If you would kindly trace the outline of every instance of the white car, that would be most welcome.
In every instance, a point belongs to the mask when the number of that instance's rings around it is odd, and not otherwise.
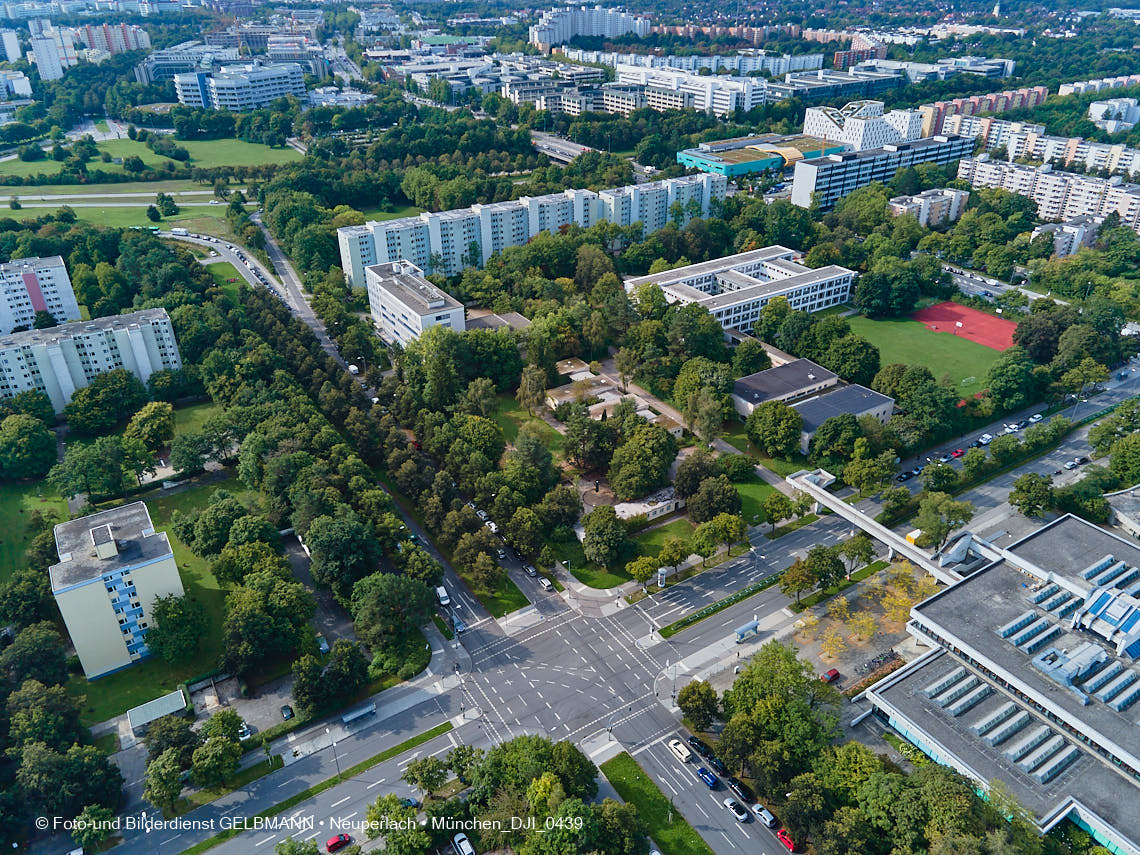
[[[1031,423],[1036,423],[1042,421],[1043,416],[1040,412],[1029,417],[1028,421]]]
[[[994,436],[988,433],[984,433],[983,435],[978,438],[978,442],[983,446],[987,445],[993,440]]]
[[[490,520],[486,520],[484,524],[493,534],[498,534],[498,526],[494,521]]]
[[[739,822],[743,823],[748,821],[749,815],[743,806],[733,798],[726,798],[722,803]]]
[[[488,518],[488,514],[485,510],[479,509],[476,512],[476,514],[480,520],[486,521]]]
[[[777,823],[776,817],[762,804],[758,803],[753,805],[751,809],[759,821],[767,827],[772,828],[776,827]]]
[[[460,832],[454,835],[452,842],[452,846],[456,855],[475,855],[475,850],[468,837],[465,833]]]
[[[680,762],[685,763],[689,762],[692,757],[692,752],[678,739],[672,739],[666,744],[669,749]]]

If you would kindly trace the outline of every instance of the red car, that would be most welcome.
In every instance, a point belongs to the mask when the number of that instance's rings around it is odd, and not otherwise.
[[[335,852],[349,845],[351,839],[349,835],[341,833],[327,841],[326,846],[329,853]]]
[[[832,683],[839,679],[840,674],[837,669],[833,668],[821,674],[819,678],[822,682],[828,683]]]
[[[777,833],[777,838],[781,843],[784,846],[791,852],[795,852],[795,844],[794,842],[786,830],[780,829]]]
[[[951,452],[951,456],[954,458],[958,458],[962,457],[965,453],[963,449],[959,448]]]

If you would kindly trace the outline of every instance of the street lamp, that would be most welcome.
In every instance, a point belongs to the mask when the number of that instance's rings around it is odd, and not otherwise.
[[[334,753],[334,760],[337,771],[337,780],[339,781],[341,777],[341,773],[339,765],[339,758],[337,750],[337,741],[331,737],[331,729],[327,726],[325,729],[326,734],[330,735],[331,743]]]

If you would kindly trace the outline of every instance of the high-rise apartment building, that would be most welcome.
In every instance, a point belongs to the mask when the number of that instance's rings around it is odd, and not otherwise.
[[[304,72],[298,63],[262,63],[258,61],[246,64],[223,66],[215,71],[178,74],[174,76],[175,91],[180,103],[190,107],[243,112],[267,106],[278,98],[292,95],[300,98],[305,97]]]
[[[128,666],[147,656],[146,633],[154,622],[153,607],[157,597],[184,595],[184,589],[167,534],[155,531],[146,504],[139,501],[55,525],[54,533],[59,562],[48,569],[52,592],[87,679],[93,679]]]
[[[366,286],[371,316],[376,330],[384,340],[406,346],[430,327],[441,326],[460,332],[465,330],[465,311],[462,304],[423,277],[423,271],[406,260],[369,266],[365,270]]]
[[[342,263],[347,282],[354,288],[365,288],[365,269],[371,265],[406,261],[430,273],[455,274],[470,266],[481,267],[492,254],[512,246],[522,245],[543,231],[557,233],[563,226],[576,225],[586,228],[604,220],[624,225],[642,222],[645,235],[657,230],[675,217],[682,225],[694,216],[709,217],[713,205],[724,198],[727,182],[724,176],[701,174],[594,192],[582,189],[442,212],[426,212],[419,215],[337,229]]]
[[[111,54],[116,54],[134,50],[147,49],[151,48],[151,40],[146,30],[141,27],[122,23],[116,24],[106,23],[102,24],[89,24],[73,29],[73,35],[89,48],[106,51]]]
[[[79,320],[80,313],[63,259],[59,256],[16,259],[0,265],[0,334],[6,334],[17,328],[32,328],[37,311],[47,311],[57,323]]]
[[[33,60],[41,80],[57,80],[62,78],[64,67],[60,52],[54,39],[40,36],[32,38],[30,42]]]
[[[0,31],[0,40],[2,40],[5,57],[8,62],[16,62],[23,58],[18,34],[15,30],[4,29]]]
[[[145,383],[155,371],[181,369],[180,353],[166,309],[156,308],[120,315],[0,336],[0,398],[11,397],[23,391],[36,390],[47,395],[57,413],[62,411],[77,389],[88,386],[97,375],[117,369],[127,370]]]
[[[597,6],[553,9],[543,13],[537,24],[530,27],[529,42],[544,49],[570,41],[577,36],[596,37],[614,37],[633,33],[639,36],[647,36],[650,30],[650,19],[618,9],[608,9]]]

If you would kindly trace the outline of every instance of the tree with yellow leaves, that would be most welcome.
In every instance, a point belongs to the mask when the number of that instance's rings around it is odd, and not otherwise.
[[[847,645],[841,634],[835,626],[831,625],[824,632],[820,644],[822,654],[829,659],[833,659],[845,650]]]
[[[874,633],[876,624],[874,615],[870,611],[864,610],[860,610],[852,615],[848,623],[848,625],[852,632],[852,638],[860,640],[869,640]]]
[[[845,622],[848,618],[850,614],[849,607],[849,602],[845,596],[839,595],[832,599],[828,605],[827,611],[829,616],[835,620],[841,622]]]

